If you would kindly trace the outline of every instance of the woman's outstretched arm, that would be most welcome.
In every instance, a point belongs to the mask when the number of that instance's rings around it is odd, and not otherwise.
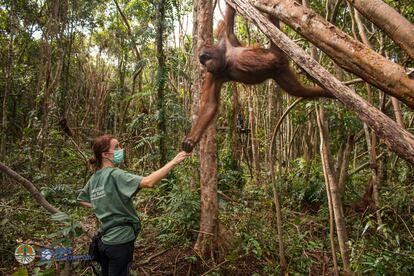
[[[143,178],[142,179],[140,183],[140,187],[143,188],[152,188],[168,174],[173,168],[184,160],[189,156],[192,154],[184,151],[180,151],[174,158],[161,168],[158,170]]]

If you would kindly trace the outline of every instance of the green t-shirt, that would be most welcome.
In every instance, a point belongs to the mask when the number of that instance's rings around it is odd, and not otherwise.
[[[142,177],[129,173],[118,168],[113,168],[107,167],[97,171],[89,180],[78,196],[77,200],[82,201],[90,202],[97,217],[101,223],[101,230],[108,229],[102,238],[103,243],[110,245],[126,243],[135,239],[135,233],[138,233],[140,229],[140,221],[133,204],[132,198],[138,191]],[[132,222],[133,227],[124,224],[127,222]]]

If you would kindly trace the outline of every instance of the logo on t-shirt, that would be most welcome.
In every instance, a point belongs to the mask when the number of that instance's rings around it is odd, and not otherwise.
[[[104,186],[99,186],[97,187],[93,189],[92,188],[91,195],[91,199],[92,201],[106,196],[105,189],[104,191]]]

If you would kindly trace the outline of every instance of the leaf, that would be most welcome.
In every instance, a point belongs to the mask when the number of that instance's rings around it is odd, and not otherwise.
[[[197,261],[197,257],[193,255],[189,256],[184,257],[185,260],[190,263],[195,263]]]
[[[369,220],[368,222],[365,226],[363,230],[362,235],[364,235],[364,234],[371,225],[371,223]]]
[[[74,232],[75,237],[81,236],[83,233],[83,229],[80,225],[80,224],[78,225],[76,224],[73,226]]]
[[[295,225],[300,225],[301,221],[302,220],[298,217],[295,217],[294,222]]]
[[[66,236],[71,232],[72,228],[73,227],[67,227],[63,229],[62,232],[64,236]]]
[[[378,226],[377,229],[378,232],[384,228],[384,231],[388,230],[386,229],[386,225],[384,224],[382,224]]]
[[[62,212],[58,212],[58,213],[53,214],[51,217],[52,220],[57,221],[64,221],[69,219],[69,217],[66,213]]]

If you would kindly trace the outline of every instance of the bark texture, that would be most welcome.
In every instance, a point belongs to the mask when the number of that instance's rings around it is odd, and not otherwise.
[[[217,176],[216,137],[216,129],[215,118],[204,133],[200,141],[200,171],[201,193],[201,206],[200,229],[197,241],[194,247],[197,252],[204,258],[209,259],[213,259],[218,246],[217,242],[218,234],[218,211],[217,188],[218,179]],[[197,7],[197,49],[206,44],[212,41],[212,0],[199,0]],[[199,81],[204,83],[206,74],[205,68],[199,66]],[[201,90],[202,92],[207,93],[207,90]],[[197,87],[203,87],[202,84]]]
[[[362,14],[379,28],[382,30],[396,43],[414,60],[414,25],[408,20],[391,7],[381,0],[346,0],[349,2]]]
[[[165,10],[165,0],[160,0],[158,4],[157,11],[157,15],[158,19],[157,24],[157,40],[156,44],[158,65],[157,80],[157,108],[159,113],[158,124],[158,129],[160,137],[159,142],[160,166],[163,166],[166,162],[166,147],[165,143],[166,129],[165,103],[164,91],[166,75],[166,71],[164,51],[163,47],[164,41],[164,32]]]

